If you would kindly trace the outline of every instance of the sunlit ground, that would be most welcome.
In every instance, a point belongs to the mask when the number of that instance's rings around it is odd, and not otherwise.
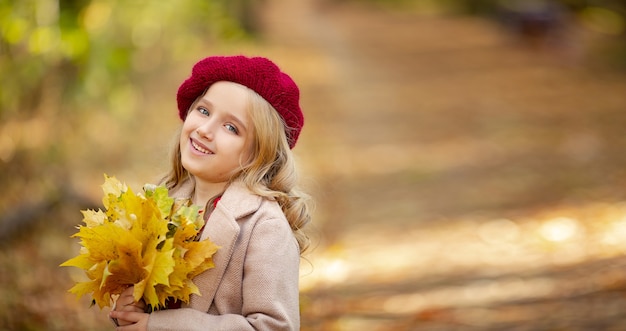
[[[508,323],[523,325],[542,317],[541,302],[572,301],[569,308],[561,307],[558,318],[564,318],[570,326],[576,325],[579,314],[610,319],[620,315],[624,308],[623,286],[626,279],[623,255],[626,250],[626,203],[608,204],[599,203],[583,206],[561,206],[516,219],[461,219],[435,225],[401,229],[389,229],[375,225],[358,228],[340,238],[341,245],[327,247],[302,265],[302,289],[309,300],[304,315],[310,317],[311,329],[356,330],[361,327],[391,329],[389,325],[404,320],[408,329],[434,321],[444,326],[487,327]],[[617,291],[619,305],[610,300],[598,311],[584,303],[588,294],[608,292]],[[516,304],[526,305],[526,311],[505,309]],[[571,307],[578,299],[584,307]],[[543,330],[537,324],[527,330]],[[332,322],[319,323],[320,317]]]
[[[387,302],[397,312],[409,311],[433,305],[444,306],[462,303],[484,303],[497,301],[500,296],[509,299],[550,294],[566,284],[555,284],[547,280],[526,281],[514,276],[551,267],[563,267],[590,260],[600,260],[622,256],[626,251],[626,203],[614,204],[599,204],[575,207],[558,207],[520,219],[499,219],[485,220],[473,219],[449,221],[444,224],[426,225],[409,229],[391,229],[378,225],[364,226],[343,235],[339,241],[344,244],[331,246],[319,252],[302,266],[302,289],[308,292],[340,285],[351,287],[371,286],[376,287],[412,280],[417,283],[421,280],[431,281],[441,276],[488,278],[504,274],[512,278],[502,283],[487,281],[475,285],[486,290],[477,296],[471,290],[466,297],[441,297],[427,291],[419,296],[428,299],[421,302],[415,301],[401,309],[393,305],[401,302],[394,299]]]

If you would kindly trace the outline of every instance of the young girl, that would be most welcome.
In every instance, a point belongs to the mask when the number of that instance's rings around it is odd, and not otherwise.
[[[307,248],[308,239],[301,229],[311,220],[304,195],[296,189],[296,174],[292,152],[303,125],[303,116],[299,104],[299,90],[294,81],[267,58],[229,57],[208,57],[195,64],[191,75],[179,88],[177,96],[179,115],[183,122],[178,143],[173,154],[172,169],[163,181],[174,197],[191,199],[193,203],[204,207],[205,224],[200,240],[210,239],[221,247],[213,257],[215,267],[193,278],[202,295],[192,295],[190,302],[179,307],[174,304],[168,309],[145,313],[144,302],[134,302],[131,287],[120,295],[110,315],[121,330],[299,330],[299,290],[298,286],[300,254]]]

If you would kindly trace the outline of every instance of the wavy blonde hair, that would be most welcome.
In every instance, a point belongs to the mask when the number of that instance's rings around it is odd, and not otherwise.
[[[292,230],[300,248],[300,253],[305,252],[311,241],[303,229],[311,221],[310,206],[310,197],[297,187],[298,177],[294,157],[289,145],[285,130],[286,126],[277,111],[264,99],[254,91],[246,87],[250,101],[248,111],[253,124],[250,159],[242,161],[242,168],[231,177],[230,182],[239,179],[254,193],[262,197],[278,202]],[[161,181],[169,189],[173,189],[191,177],[190,173],[184,168],[181,161],[180,139],[180,130],[171,155],[171,169]],[[203,94],[191,105],[190,110],[193,108]],[[215,200],[217,196],[212,198],[210,202]],[[206,205],[212,206],[213,202]]]

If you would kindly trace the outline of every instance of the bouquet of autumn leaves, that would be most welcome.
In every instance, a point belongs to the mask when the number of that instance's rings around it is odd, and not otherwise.
[[[92,303],[102,308],[111,304],[111,296],[122,293],[129,285],[134,285],[134,297],[137,302],[142,298],[151,309],[156,310],[165,307],[167,300],[177,300],[189,303],[190,294],[200,294],[197,286],[192,282],[192,278],[206,270],[214,267],[212,257],[219,247],[208,240],[196,241],[204,222],[198,208],[186,200],[177,200],[170,198],[166,187],[146,185],[143,194],[136,194],[115,178],[105,176],[105,183],[101,186],[104,192],[103,203],[106,211],[82,210],[85,225],[78,226],[79,231],[71,237],[80,237],[81,250],[79,255],[65,262],[60,266],[73,266],[84,270],[90,281],[78,282],[69,291],[80,297],[91,292],[93,298]]]

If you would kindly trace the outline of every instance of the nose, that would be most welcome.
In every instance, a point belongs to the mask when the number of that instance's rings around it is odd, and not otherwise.
[[[204,138],[208,140],[212,140],[214,137],[215,126],[214,122],[210,119],[208,119],[198,126],[195,131],[199,136]]]

